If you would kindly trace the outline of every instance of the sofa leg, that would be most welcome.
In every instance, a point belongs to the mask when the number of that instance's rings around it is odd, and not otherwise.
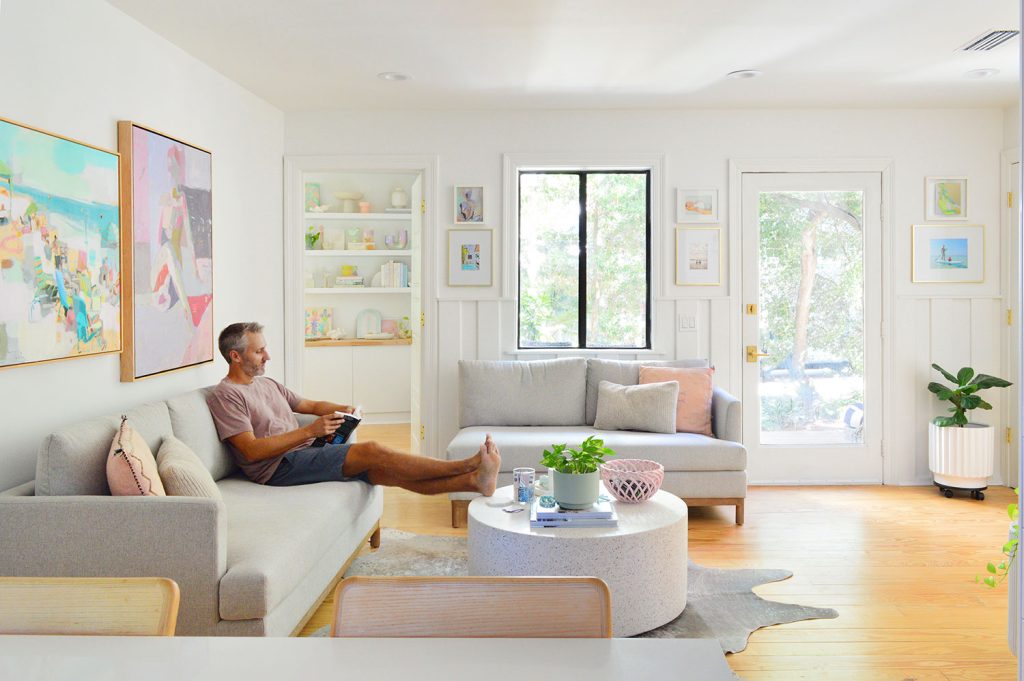
[[[452,528],[464,528],[468,523],[468,508],[470,501],[468,500],[451,500],[452,514]]]
[[[745,499],[740,498],[736,504],[735,517],[735,521],[737,525],[744,525],[744,507]]]
[[[369,542],[372,549],[376,549],[379,548],[381,541],[381,529],[379,523],[370,537]]]

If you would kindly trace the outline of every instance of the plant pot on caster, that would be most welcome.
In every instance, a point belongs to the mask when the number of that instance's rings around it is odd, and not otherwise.
[[[1009,387],[1012,383],[986,374],[976,374],[971,367],[963,367],[955,376],[933,363],[934,368],[956,387],[951,387],[935,382],[929,383],[928,388],[939,400],[949,402],[952,406],[947,410],[953,415],[936,417],[929,423],[929,467],[933,474],[934,483],[947,498],[952,498],[955,491],[968,491],[972,498],[982,500],[994,467],[995,441],[993,428],[984,424],[968,422],[966,412],[978,408],[989,410],[993,407],[976,393],[992,387]]]

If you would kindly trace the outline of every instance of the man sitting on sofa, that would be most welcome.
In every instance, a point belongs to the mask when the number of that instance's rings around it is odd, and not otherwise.
[[[311,446],[315,438],[331,436],[343,420],[335,411],[352,413],[350,406],[304,399],[272,379],[262,376],[270,358],[260,323],[231,323],[219,335],[219,350],[229,364],[228,374],[208,396],[207,401],[221,440],[228,442],[237,462],[245,474],[256,483],[278,486],[359,479],[378,485],[395,486],[425,494],[466,491],[491,496],[494,492],[500,465],[500,453],[489,435],[474,456],[454,462],[403,453],[375,442]],[[300,427],[293,412],[320,416],[308,426]]]

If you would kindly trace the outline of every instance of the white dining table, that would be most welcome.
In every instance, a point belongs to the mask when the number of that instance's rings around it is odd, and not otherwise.
[[[716,640],[664,639],[426,639],[150,637],[0,636],[0,679],[24,681],[136,681],[226,681],[357,680],[450,681],[454,679],[485,679],[489,681],[521,681],[525,678],[574,679],[589,681],[691,680],[696,681],[733,681],[736,677],[731,672]]]

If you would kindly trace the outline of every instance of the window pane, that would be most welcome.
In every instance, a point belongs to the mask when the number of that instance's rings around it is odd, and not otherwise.
[[[519,334],[521,347],[579,347],[579,175],[522,173],[520,177]]]
[[[586,343],[588,347],[647,347],[647,203],[645,174],[594,173],[587,176],[587,312]]]

